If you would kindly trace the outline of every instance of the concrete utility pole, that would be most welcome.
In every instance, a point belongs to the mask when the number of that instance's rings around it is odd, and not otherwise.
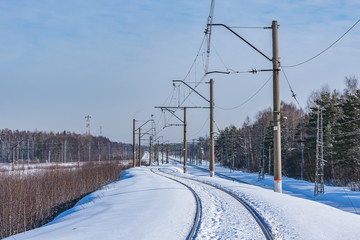
[[[273,117],[274,127],[273,131],[274,131],[273,137],[274,143],[274,191],[277,192],[282,193],[282,180],[281,149],[281,137],[280,114],[280,104],[279,81],[279,67],[278,44],[278,25],[277,21],[272,21],[272,29],[273,51],[273,56],[272,60],[273,64]]]
[[[210,177],[214,177],[215,174],[214,167],[215,156],[214,151],[214,107],[213,88],[213,79],[210,79]]]
[[[186,112],[186,108],[185,106],[183,110],[184,112],[184,118],[183,122],[184,126],[184,173],[187,173],[187,127]]]
[[[214,108],[213,89],[213,79],[209,79],[211,80],[208,82],[210,85],[210,100],[209,100],[202,95],[193,88],[191,87],[185,82],[181,80],[173,80],[173,82],[181,82],[201,97],[206,101],[210,103],[210,168],[210,177],[214,177],[215,173],[214,168],[214,162],[215,158],[214,151]],[[194,108],[208,108],[206,107],[191,107]]]
[[[136,162],[135,157],[136,159],[135,146],[135,134],[136,130],[140,131],[139,132],[139,145],[138,149],[139,153],[138,152],[139,162],[139,166],[141,166],[141,134],[141,128],[146,124],[149,122],[154,122],[154,120],[152,119],[148,120],[139,127],[136,129],[135,126],[135,118],[133,121],[133,148],[134,146],[133,155],[133,167],[137,166],[136,165]],[[146,132],[145,132],[144,135],[148,133]]]
[[[138,150],[139,148],[139,155],[138,153],[139,159],[139,165],[141,168],[141,128],[139,128],[139,145]]]
[[[149,166],[153,165],[152,164],[152,136],[150,136],[150,140],[149,153]]]
[[[256,70],[248,71],[254,74],[258,72],[267,71],[273,71],[273,103],[274,135],[273,139],[274,145],[273,150],[274,148],[274,191],[281,193],[282,191],[282,185],[281,162],[281,139],[280,116],[280,108],[279,85],[279,69],[278,44],[278,25],[277,21],[272,21],[272,27],[267,27],[264,29],[272,29],[273,55],[272,59],[268,57],[254,46],[247,41],[229,27],[223,24],[207,24],[213,26],[221,26],[227,29],[251,47],[260,54],[273,63],[273,69],[269,70],[270,69]],[[208,73],[222,73],[229,74],[229,72],[214,71]]]
[[[136,159],[135,161],[136,155],[136,144],[135,140],[136,142],[135,138],[136,140],[135,133],[135,128],[136,130],[135,125],[136,120],[134,118],[133,120],[133,167],[136,167]]]
[[[166,110],[179,120],[182,124],[170,124],[167,126],[182,126],[184,127],[183,148],[180,150],[183,155],[184,155],[183,172],[186,173],[187,171],[187,125],[186,114],[187,108],[204,108],[202,107],[166,107],[164,106],[160,107],[156,106],[155,108],[161,108],[162,110]],[[182,119],[175,114],[175,111],[171,110],[172,109],[182,109],[184,110],[184,114],[183,119]],[[182,81],[180,80],[172,80],[175,81]],[[181,162],[181,156],[180,158],[180,164]]]

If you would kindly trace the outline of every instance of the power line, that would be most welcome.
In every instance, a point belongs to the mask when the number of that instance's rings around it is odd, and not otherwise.
[[[203,38],[197,53],[194,59],[192,64],[191,64],[190,68],[187,73],[183,79],[185,80],[189,75],[196,62],[198,57],[200,56],[199,54],[203,46],[204,42],[206,38],[206,33]]]
[[[296,97],[296,95],[293,90],[290,83],[284,70],[282,66],[280,64],[281,69],[286,80],[288,84],[288,86],[292,94],[293,99],[294,98],[298,105],[301,110],[301,107]]]
[[[192,137],[198,135],[203,129],[210,118],[209,116],[205,121],[203,125],[200,129],[199,131],[194,134],[187,134]]]
[[[223,110],[231,110],[242,107],[244,105],[254,98],[267,84],[271,79],[272,78],[272,74],[263,85],[251,96],[246,100],[240,104],[234,107],[227,108],[216,106],[215,107],[220,109]]]
[[[287,68],[296,67],[306,63],[316,58],[325,52],[333,46],[339,41],[349,32],[360,22],[360,19],[359,19],[342,35],[335,41],[329,46],[319,53],[305,61],[292,65],[284,66],[282,67]]]

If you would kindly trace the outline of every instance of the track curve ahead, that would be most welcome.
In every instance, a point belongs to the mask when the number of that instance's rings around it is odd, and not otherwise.
[[[155,174],[167,178],[183,185],[191,191],[195,199],[196,205],[196,209],[195,214],[194,221],[192,225],[191,229],[186,239],[189,240],[194,239],[196,238],[196,234],[200,226],[201,221],[201,217],[202,207],[200,199],[196,192],[195,192],[193,188],[192,188],[186,184],[173,178],[169,177],[159,173],[155,172],[153,168],[149,169]],[[160,171],[160,169],[157,170]]]
[[[262,231],[266,239],[270,240],[274,239],[270,229],[262,217],[258,214],[256,210],[252,207],[244,200],[237,195],[226,189],[211,184],[206,182],[201,181],[197,179],[194,179],[178,175],[175,175],[168,172],[166,172],[162,171],[159,167],[159,169],[157,169],[163,173],[171,175],[177,177],[197,182],[210,186],[224,192],[229,195],[242,205],[243,205],[245,209],[249,212],[256,222]],[[172,179],[175,180],[176,182],[176,179]],[[161,174],[160,174],[160,175],[164,176]],[[178,181],[178,182],[182,183],[179,181]]]

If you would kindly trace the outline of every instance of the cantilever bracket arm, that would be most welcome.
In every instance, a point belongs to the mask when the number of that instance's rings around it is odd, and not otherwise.
[[[272,61],[272,59],[268,57],[254,46],[251,44],[246,40],[234,31],[229,27],[224,24],[209,24],[207,25],[216,26],[222,26],[229,30],[231,32],[246,43],[255,50],[263,56],[270,61]]]
[[[172,110],[167,107],[154,107],[156,108],[160,108],[162,111],[165,110],[169,112],[181,122],[184,123],[184,121],[176,115],[174,110]]]
[[[205,100],[210,103],[210,101],[198,92],[193,88],[187,84],[187,83],[182,80],[173,80],[173,82],[181,82],[182,83],[192,90]]]
[[[151,119],[149,120],[148,120],[134,131],[137,131],[138,130],[146,124],[151,121],[155,122],[153,121],[155,120]]]
[[[141,137],[145,135],[153,135],[148,132],[154,129],[155,128],[150,128],[150,129],[141,135]]]

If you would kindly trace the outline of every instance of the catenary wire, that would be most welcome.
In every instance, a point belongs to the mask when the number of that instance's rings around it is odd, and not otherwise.
[[[236,109],[241,107],[247,103],[255,97],[267,84],[271,79],[272,78],[272,74],[261,87],[251,96],[246,100],[240,104],[234,107],[227,108],[216,106],[215,107],[220,109],[223,110],[231,110]]]
[[[293,90],[290,83],[284,70],[282,66],[280,64],[280,67],[285,78],[288,84],[288,86],[292,94],[292,96],[298,105],[301,110],[301,106],[296,97],[296,95]]]
[[[323,50],[319,53],[312,57],[302,62],[296,64],[284,66],[282,67],[287,68],[296,67],[304,64],[316,58],[325,52],[332,47],[338,42],[349,32],[360,22],[360,19],[358,19],[348,30],[335,41],[329,46]]]

